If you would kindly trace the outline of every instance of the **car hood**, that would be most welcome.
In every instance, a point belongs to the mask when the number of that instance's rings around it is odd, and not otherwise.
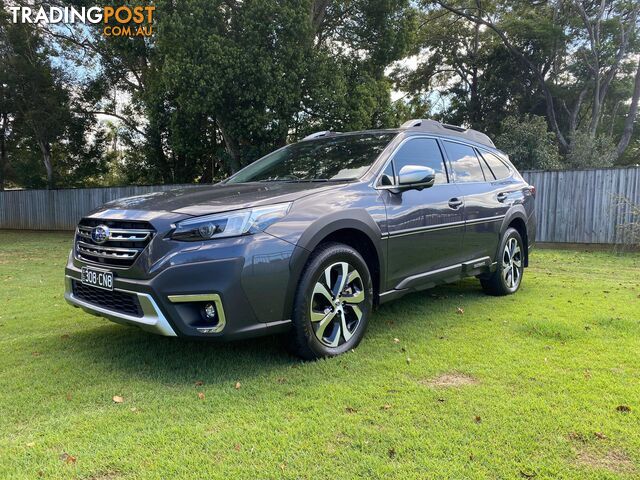
[[[186,187],[119,199],[103,205],[101,209],[117,210],[158,211],[170,212],[192,216],[216,213],[250,207],[292,201],[317,192],[335,188],[343,183],[305,182],[273,182],[265,183],[227,184]]]

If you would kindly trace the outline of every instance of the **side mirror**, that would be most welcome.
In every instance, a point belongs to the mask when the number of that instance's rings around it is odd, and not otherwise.
[[[400,169],[398,176],[398,187],[399,191],[413,189],[421,190],[425,188],[428,188],[434,185],[436,176],[435,172],[432,168],[418,165],[406,165]]]

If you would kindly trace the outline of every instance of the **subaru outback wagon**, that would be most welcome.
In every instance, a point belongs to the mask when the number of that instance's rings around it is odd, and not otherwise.
[[[534,190],[484,133],[421,119],[408,121],[401,128],[344,133],[320,132],[268,154],[219,184],[172,190],[117,200],[98,208],[80,221],[65,273],[67,302],[93,314],[167,336],[198,337],[227,340],[284,332],[296,354],[309,359],[340,354],[359,345],[375,306],[409,293],[475,275],[489,295],[505,295],[518,291],[535,237]]]

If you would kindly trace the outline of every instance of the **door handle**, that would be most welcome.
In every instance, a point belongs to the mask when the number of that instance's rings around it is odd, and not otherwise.
[[[507,199],[508,195],[508,194],[504,192],[501,192],[497,194],[497,199],[499,202],[503,202]]]
[[[448,201],[448,203],[449,207],[455,210],[456,210],[461,206],[463,205],[463,201],[456,197],[452,198]]]

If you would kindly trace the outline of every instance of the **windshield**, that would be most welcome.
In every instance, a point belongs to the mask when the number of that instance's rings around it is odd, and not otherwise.
[[[228,180],[229,184],[251,182],[288,181],[292,182],[303,181],[333,181],[355,179],[363,175],[396,134],[392,133],[365,133],[324,138],[299,142],[285,147],[270,154],[260,159],[239,172]]]

